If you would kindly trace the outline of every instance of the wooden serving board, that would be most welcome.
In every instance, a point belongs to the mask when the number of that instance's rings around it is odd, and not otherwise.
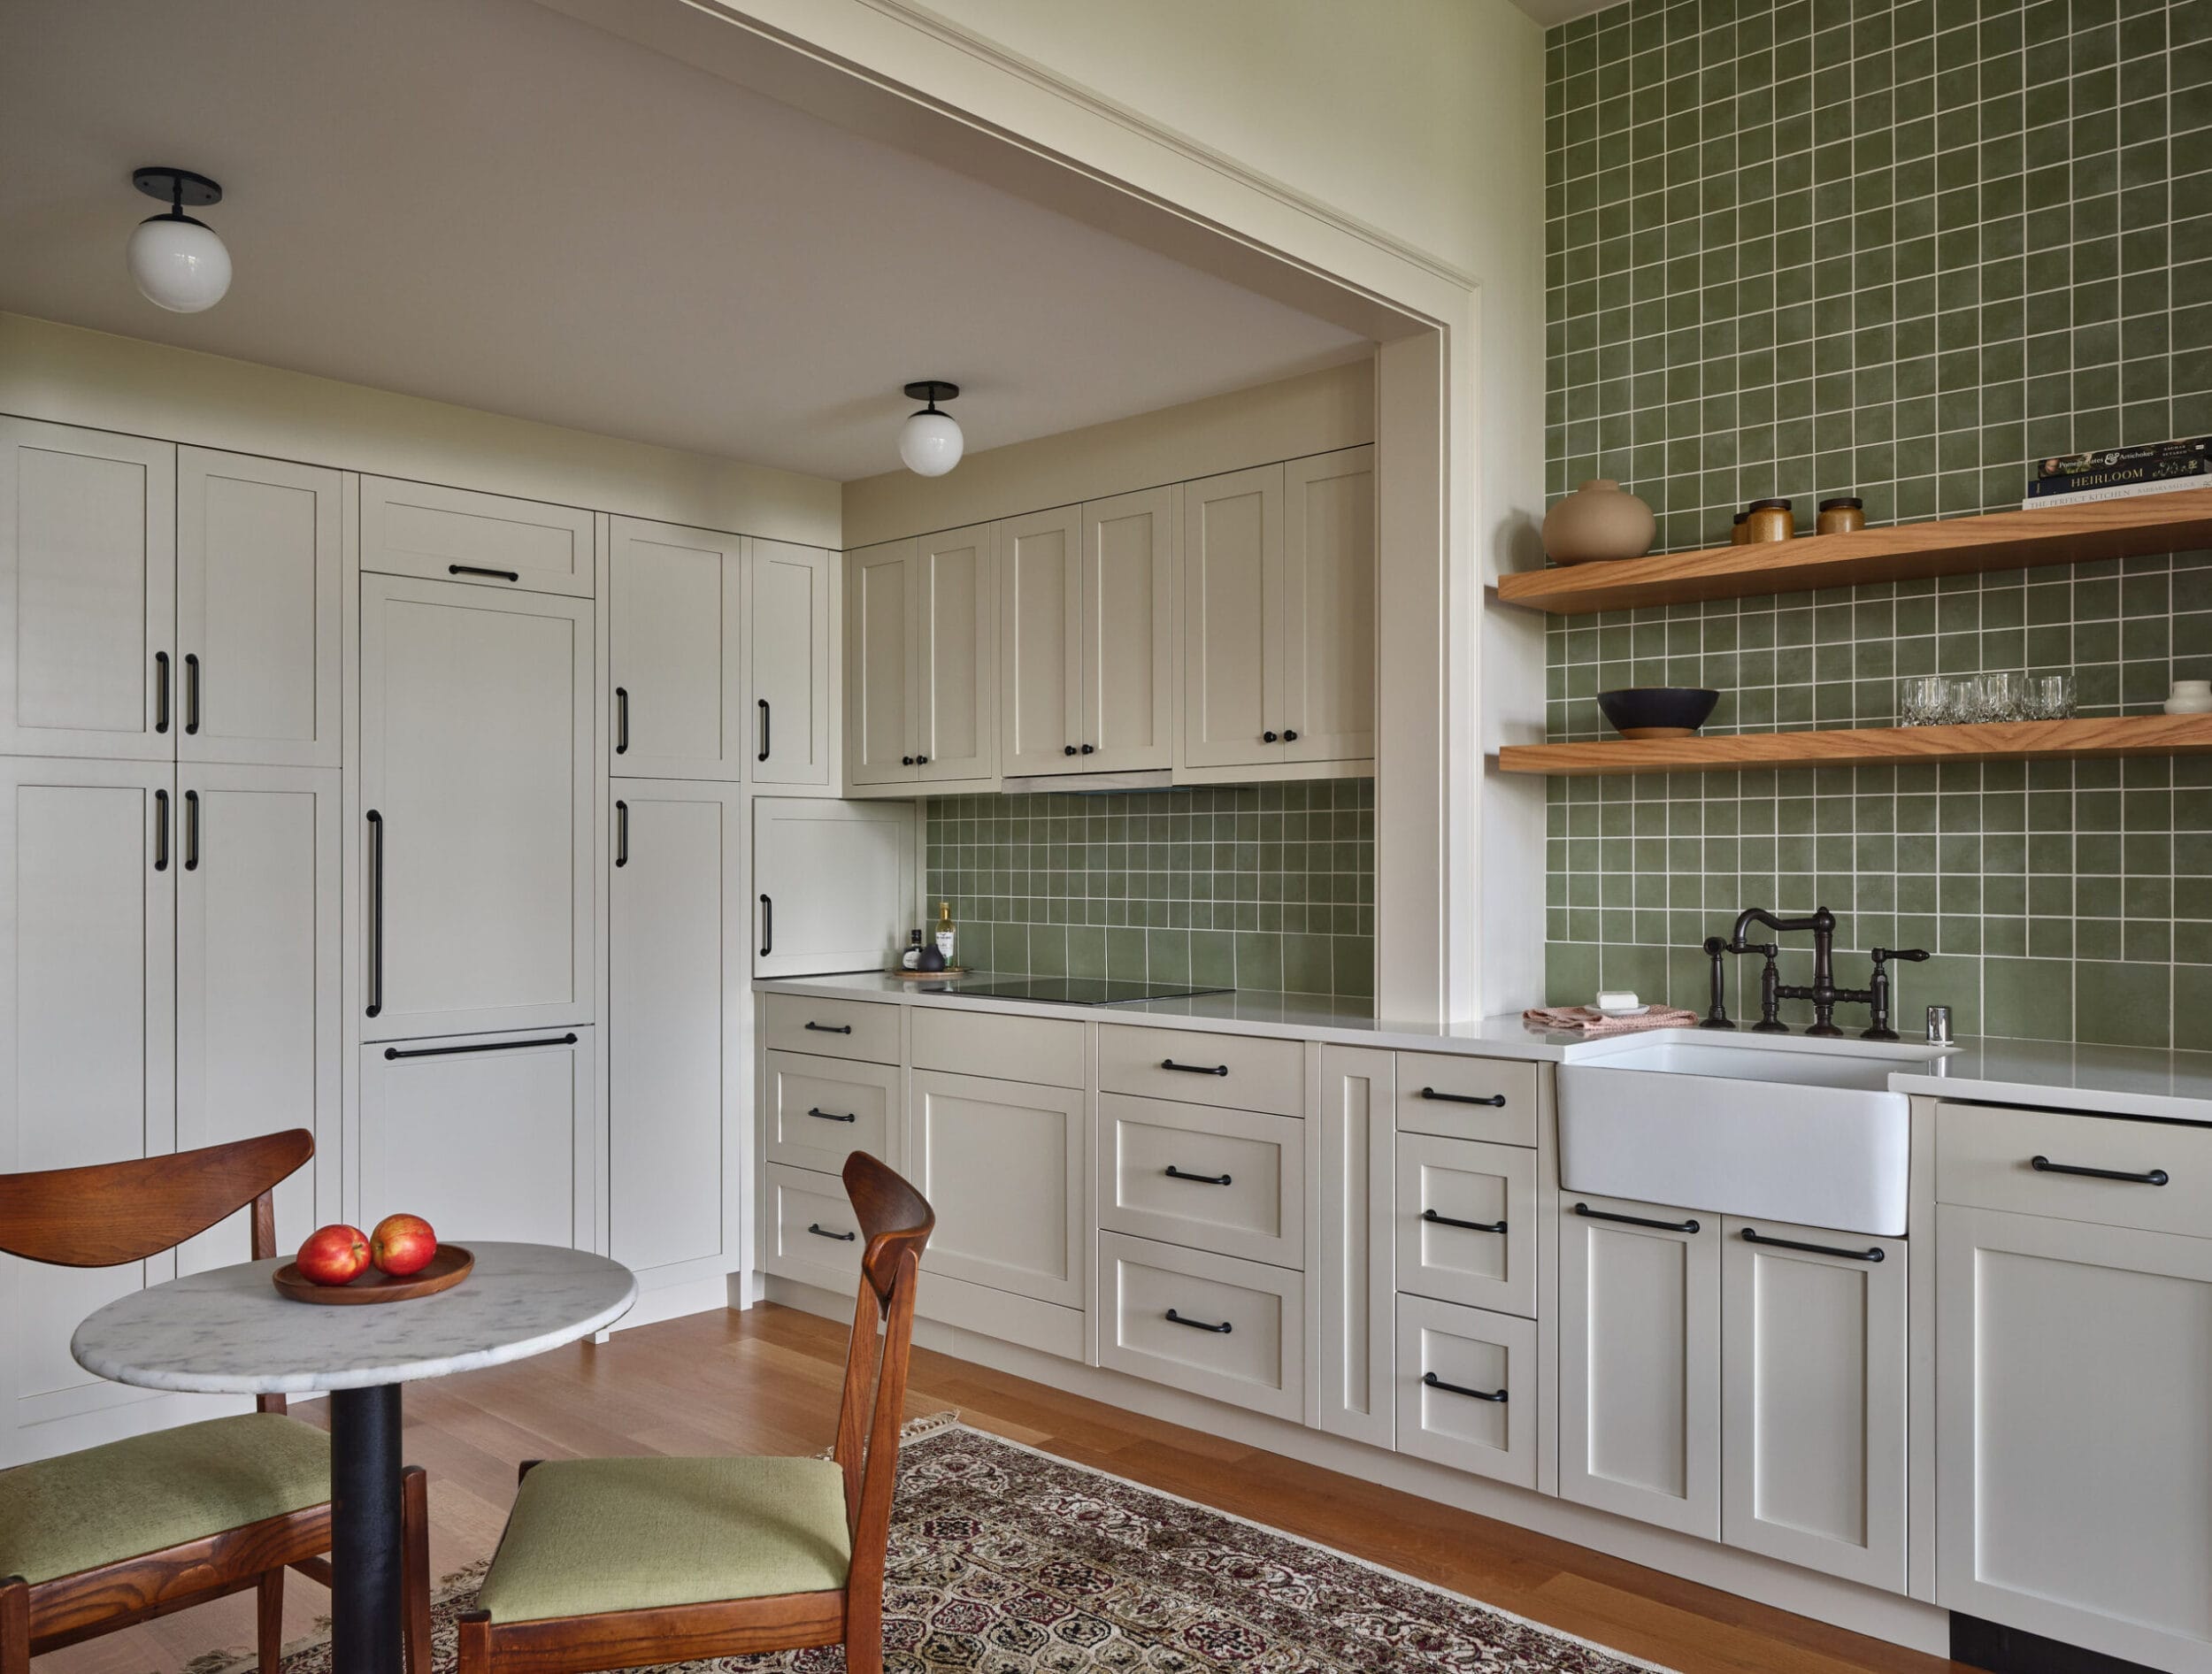
[[[464,1246],[442,1243],[428,1264],[415,1273],[398,1278],[372,1267],[346,1286],[319,1285],[302,1275],[296,1263],[288,1263],[271,1276],[277,1292],[292,1301],[320,1305],[358,1305],[396,1302],[434,1294],[460,1284],[473,1269],[473,1254]]]
[[[942,980],[971,974],[969,967],[949,967],[941,971],[930,971],[895,968],[886,973],[902,980],[918,981]]]

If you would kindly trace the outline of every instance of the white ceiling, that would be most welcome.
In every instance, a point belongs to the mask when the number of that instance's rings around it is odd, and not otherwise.
[[[1366,344],[1332,326],[521,0],[4,0],[0,25],[0,308],[528,418],[847,480],[894,468],[902,381],[940,376],[964,387],[956,412],[975,450],[1246,387],[1356,357]],[[232,250],[236,279],[224,303],[198,316],[169,315],[138,296],[123,267],[128,229],[154,209],[127,182],[133,166],[165,163],[213,175],[228,196],[203,216]]]

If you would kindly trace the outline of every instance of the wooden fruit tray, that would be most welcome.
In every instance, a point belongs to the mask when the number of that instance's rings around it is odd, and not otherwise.
[[[288,1263],[272,1274],[272,1282],[279,1293],[292,1301],[326,1306],[365,1305],[402,1302],[437,1294],[460,1284],[473,1269],[473,1255],[467,1248],[456,1244],[442,1244],[427,1265],[413,1274],[396,1278],[373,1267],[346,1286],[321,1286],[302,1275],[296,1263]]]

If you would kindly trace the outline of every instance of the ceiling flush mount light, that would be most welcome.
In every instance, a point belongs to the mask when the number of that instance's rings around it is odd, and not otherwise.
[[[949,381],[930,380],[907,383],[902,391],[910,398],[926,402],[926,408],[910,416],[900,431],[899,451],[904,465],[915,473],[927,477],[941,476],[954,468],[964,456],[964,440],[957,421],[937,409],[936,403],[957,398],[960,387]]]
[[[198,173],[173,167],[157,166],[134,170],[132,181],[139,191],[171,205],[167,212],[144,220],[133,233],[127,250],[130,272],[142,294],[158,306],[175,312],[197,312],[213,306],[227,291],[233,273],[229,253],[215,232],[185,212],[185,206],[204,207],[220,202],[223,194],[219,183]]]

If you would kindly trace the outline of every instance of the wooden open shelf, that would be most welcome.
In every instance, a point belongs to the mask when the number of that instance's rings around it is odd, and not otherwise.
[[[1554,613],[1571,614],[2131,557],[2212,547],[2212,489],[2195,489],[2090,503],[2002,512],[1747,545],[1510,573],[1499,578],[1500,600]]]
[[[1998,724],[1749,733],[1653,740],[1620,740],[1501,747],[1497,763],[1502,772],[1569,776],[1669,772],[1765,770],[1925,762],[2044,760],[2212,753],[2212,715],[2171,716],[2155,715]]]

